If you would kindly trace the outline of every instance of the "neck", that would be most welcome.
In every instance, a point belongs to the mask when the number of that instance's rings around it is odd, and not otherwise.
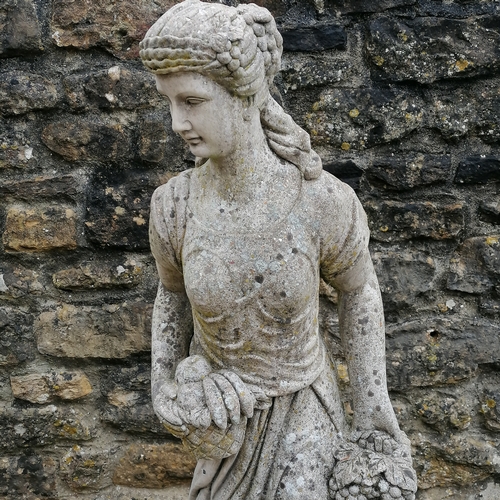
[[[240,146],[232,154],[219,158],[210,158],[207,167],[205,180],[207,189],[214,189],[221,198],[231,202],[247,202],[257,194],[269,181],[272,167],[277,161],[276,157],[270,149],[259,122],[257,126],[250,127],[243,136]]]

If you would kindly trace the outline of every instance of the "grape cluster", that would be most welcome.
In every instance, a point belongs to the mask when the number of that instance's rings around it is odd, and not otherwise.
[[[365,478],[358,483],[354,483],[339,490],[333,478],[330,481],[330,492],[332,500],[369,500],[373,499],[392,500],[396,499],[411,500],[415,500],[415,494],[407,490],[402,490],[398,487],[392,485],[383,478],[383,474],[381,476],[373,478]]]

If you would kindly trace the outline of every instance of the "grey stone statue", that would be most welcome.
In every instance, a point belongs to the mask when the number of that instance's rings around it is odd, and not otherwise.
[[[369,232],[363,210],[352,189],[324,171],[318,156],[311,148],[309,137],[270,95],[269,88],[279,68],[283,42],[269,11],[252,4],[233,7],[187,0],[171,8],[150,29],[141,44],[141,59],[156,76],[157,88],[170,104],[173,130],[183,138],[196,158],[196,167],[183,172],[155,191],[151,206],[150,239],[160,278],[153,319],[152,390],[154,409],[162,423],[199,458],[189,496],[191,500],[260,499],[414,499],[416,486],[408,439],[399,428],[386,388],[384,321],[381,297],[368,249]],[[330,356],[317,328],[320,278],[338,290],[340,327],[353,393],[353,426],[347,426]]]

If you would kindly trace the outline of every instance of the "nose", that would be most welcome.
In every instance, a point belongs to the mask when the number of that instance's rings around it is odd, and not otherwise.
[[[172,130],[176,133],[180,134],[189,130],[193,127],[188,120],[185,112],[180,108],[182,107],[172,105],[170,110],[171,114],[172,122]]]

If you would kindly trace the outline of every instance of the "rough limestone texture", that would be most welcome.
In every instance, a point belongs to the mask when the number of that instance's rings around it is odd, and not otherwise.
[[[148,240],[150,198],[155,188],[194,165],[193,155],[173,129],[166,99],[155,90],[155,81],[138,60],[138,45],[148,28],[174,2],[4,0],[0,5],[0,479],[1,499],[186,500],[188,493],[187,465],[192,459],[156,418],[152,407],[148,320],[159,282]],[[500,134],[499,3],[494,1],[376,0],[286,1],[264,0],[257,2],[270,10],[287,42],[272,95],[310,135],[326,170],[354,188],[366,211],[372,233],[370,245],[385,308],[389,393],[400,426],[409,436],[419,487],[417,500],[499,500],[500,410],[499,346],[500,299],[497,239],[500,233]],[[318,325],[334,357],[342,407],[351,419],[353,405],[348,368],[340,342],[336,292],[322,284]],[[93,391],[78,399],[64,399],[54,390],[53,373],[85,376]],[[173,484],[175,464],[182,464],[183,484]],[[50,352],[40,352],[37,341],[50,340]],[[14,393],[44,400],[36,403],[18,397]],[[61,322],[55,312],[72,310]]]

